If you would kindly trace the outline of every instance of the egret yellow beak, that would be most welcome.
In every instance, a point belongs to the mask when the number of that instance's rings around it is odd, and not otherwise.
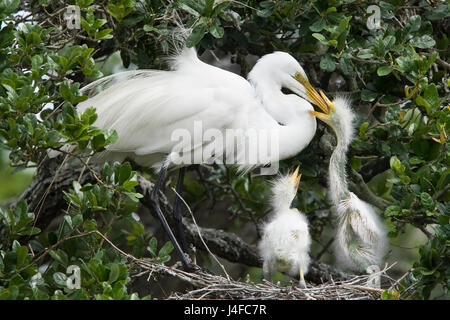
[[[323,121],[327,122],[333,109],[334,109],[334,105],[322,91],[320,91],[320,94],[314,89],[310,83],[301,73],[297,72],[295,75],[295,79],[301,83],[307,92],[307,96],[324,112],[310,111],[311,114]]]
[[[295,182],[295,191],[297,191],[300,181],[301,177],[301,174],[299,174],[299,167],[297,167],[294,172],[290,177],[290,180]]]

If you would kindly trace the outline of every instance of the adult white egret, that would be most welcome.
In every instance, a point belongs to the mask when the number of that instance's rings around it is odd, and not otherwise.
[[[308,95],[323,112],[309,111],[332,128],[337,138],[337,144],[331,156],[329,166],[329,196],[337,216],[337,230],[334,248],[338,263],[342,266],[355,271],[366,271],[369,266],[375,265],[380,266],[388,248],[388,241],[384,224],[371,206],[367,203],[359,199],[356,195],[349,191],[346,173],[347,151],[353,138],[354,130],[353,122],[355,117],[351,109],[349,101],[342,97],[337,97],[331,102],[322,91],[318,94],[316,90],[312,87],[306,78],[299,74],[298,77],[307,91]]]
[[[296,194],[301,177],[298,173],[298,167],[291,176],[282,176],[275,181],[272,188],[272,198],[273,216],[271,220],[263,226],[263,234],[258,246],[259,252],[263,260],[263,272],[265,277],[268,278],[276,271],[285,272],[292,276],[300,276],[300,286],[306,288],[304,276],[308,271],[310,260],[309,253],[311,240],[308,228],[308,221],[304,214],[294,208],[290,208],[292,202]]]
[[[141,70],[125,72],[100,79],[86,86],[82,91],[90,98],[78,105],[80,113],[92,106],[96,108],[98,117],[94,125],[103,129],[115,129],[118,134],[118,140],[107,148],[100,158],[106,160],[116,160],[121,161],[128,157],[144,166],[158,168],[159,175],[151,196],[153,206],[182,260],[184,267],[187,262],[159,207],[157,192],[165,176],[167,168],[183,155],[183,159],[194,159],[189,163],[177,164],[181,167],[177,188],[180,194],[184,171],[183,165],[207,162],[220,158],[226,163],[236,164],[241,171],[294,156],[308,145],[316,132],[316,120],[309,112],[313,109],[305,90],[295,75],[300,74],[306,76],[300,64],[288,53],[276,52],[263,56],[256,64],[250,73],[247,80],[237,75],[202,62],[197,56],[195,49],[185,48],[170,60],[171,71],[149,70]],[[277,152],[272,152],[264,162],[250,162],[246,157],[248,151],[245,143],[235,143],[235,139],[229,139],[221,144],[195,132],[195,123],[200,123],[204,132],[210,129],[223,134],[225,138],[228,130],[241,130],[241,135],[245,136],[250,135],[250,131],[273,131],[277,133]],[[181,130],[190,135],[191,140],[181,145],[173,136],[173,132]],[[177,196],[173,214],[182,238],[181,217]],[[214,152],[205,158],[204,150],[214,142]],[[281,89],[285,87],[291,90],[294,94],[284,94]],[[260,147],[269,141],[258,141]]]

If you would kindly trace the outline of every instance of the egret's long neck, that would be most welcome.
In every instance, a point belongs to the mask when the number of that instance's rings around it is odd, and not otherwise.
[[[262,103],[264,107],[277,122],[285,125],[290,119],[289,115],[293,112],[291,105],[287,103],[286,97],[282,92],[282,81],[273,75],[276,73],[265,65],[265,61],[261,62],[258,62],[251,71],[248,76],[249,81],[255,90],[256,98]]]
[[[331,156],[329,166],[329,189],[331,200],[333,205],[337,205],[343,200],[349,198],[349,193],[347,180],[346,173],[347,153],[349,145],[343,139],[339,139],[339,135],[336,131],[337,139],[337,145],[334,150]]]
[[[337,139],[337,144],[331,156],[329,166],[329,193],[333,205],[338,205],[343,200],[348,199],[349,195],[349,192],[346,173],[347,153],[353,137],[353,130],[354,132],[353,123],[354,115],[344,99],[339,99],[336,103],[336,108],[332,116],[334,119],[333,129]]]
[[[255,90],[257,98],[263,104],[265,108],[276,121],[283,124],[284,124],[291,119],[285,115],[290,113],[291,110],[283,109],[285,102],[285,96],[281,90],[281,85],[272,79],[262,78],[258,78],[254,79],[250,79],[250,81]]]
[[[254,85],[259,98],[265,109],[278,124],[276,128],[279,139],[278,150],[279,160],[287,159],[296,155],[308,145],[314,136],[316,129],[316,119],[307,110],[313,110],[311,105],[300,97],[293,95],[286,95],[282,93],[281,86],[270,82],[264,83]]]

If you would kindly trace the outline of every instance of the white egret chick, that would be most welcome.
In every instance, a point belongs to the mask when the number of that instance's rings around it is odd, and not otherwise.
[[[310,260],[309,253],[311,240],[308,228],[308,221],[304,214],[295,209],[290,207],[293,200],[296,195],[301,175],[298,175],[298,167],[291,176],[287,175],[279,178],[274,182],[272,190],[273,195],[272,198],[273,216],[271,220],[263,226],[263,235],[258,245],[259,252],[263,260],[263,272],[265,277],[268,278],[276,271],[285,272],[294,277],[298,275],[300,279],[299,286],[306,288],[304,276],[308,271]]]
[[[322,91],[318,93],[302,75],[298,74],[297,76],[306,88],[309,96],[313,101],[323,112],[310,111],[311,113],[332,128],[337,138],[337,144],[331,156],[329,166],[329,197],[334,207],[337,221],[337,230],[334,248],[337,261],[339,265],[350,270],[363,272],[373,265],[380,266],[388,248],[388,241],[385,226],[371,205],[359,199],[356,195],[349,191],[346,173],[347,152],[353,138],[354,130],[353,124],[354,114],[347,99],[338,96],[331,102]]]

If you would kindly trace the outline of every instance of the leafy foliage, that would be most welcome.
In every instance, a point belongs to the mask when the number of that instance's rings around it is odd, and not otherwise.
[[[64,20],[65,1],[35,0],[31,16],[31,3],[8,0],[0,3],[0,146],[8,151],[12,167],[23,168],[38,165],[50,150],[67,152],[69,145],[94,153],[102,150],[117,139],[116,133],[95,128],[95,105],[79,115],[75,105],[88,98],[79,91],[81,86],[102,75],[101,66],[109,57],[119,51],[124,67],[165,68],[162,57],[170,52],[171,29],[181,22],[192,29],[186,45],[198,47],[199,53],[213,48],[230,54],[233,62],[238,63],[244,76],[248,73],[249,54],[260,55],[278,50],[288,51],[301,62],[314,84],[330,92],[342,92],[349,96],[358,115],[358,136],[353,142],[349,157],[349,167],[364,179],[355,183],[370,185],[368,199],[375,199],[385,218],[392,237],[404,232],[406,225],[412,225],[427,235],[429,241],[422,246],[411,273],[400,285],[405,291],[413,286],[416,298],[429,298],[433,289],[439,286],[448,294],[449,286],[448,258],[450,180],[448,134],[450,126],[449,87],[449,5],[444,1],[416,1],[394,0],[373,2],[380,7],[380,29],[368,29],[368,2],[359,0],[307,1],[218,1],[210,0],[144,1],[122,0],[107,1],[85,0],[69,1],[81,9],[80,30],[54,27]],[[128,293],[131,275],[136,271],[104,238],[112,236],[139,257],[144,255],[161,263],[168,262],[171,245],[166,243],[158,250],[156,238],[149,238],[142,223],[133,218],[141,195],[135,191],[136,174],[128,163],[104,166],[96,184],[81,185],[74,180],[73,188],[64,193],[68,208],[57,230],[42,232],[33,225],[37,215],[29,212],[25,202],[20,202],[12,209],[1,209],[0,216],[5,235],[0,253],[0,298],[26,299],[133,299],[138,297],[136,293]],[[229,229],[239,229],[247,221],[257,225],[267,214],[267,185],[262,179],[237,176],[232,168],[199,168],[197,180],[186,178],[187,199],[195,211],[212,210],[217,202],[225,202],[234,220]],[[321,134],[328,129],[320,127],[316,139],[297,157],[281,164],[282,170],[297,165],[301,165],[303,176],[295,206],[308,214],[314,239],[319,243],[325,242],[327,226],[331,223],[325,187],[328,156]],[[66,267],[76,265],[81,268],[82,288],[76,290],[68,289]],[[384,298],[393,298],[392,293],[386,291]]]
[[[114,242],[125,242],[132,250],[135,257],[142,257],[146,251],[146,246],[151,255],[148,259],[157,263],[164,263],[170,260],[170,254],[173,248],[170,242],[163,245],[158,252],[156,238],[147,235],[142,224],[131,215],[137,210],[137,204],[141,194],[135,192],[136,172],[132,171],[129,163],[120,164],[116,163],[112,169],[107,163],[102,170],[101,180],[98,185],[87,184],[82,186],[74,180],[72,189],[65,193],[65,198],[70,206],[57,230],[41,234],[29,242],[29,247],[20,245],[24,235],[35,235],[41,231],[29,224],[34,220],[34,214],[29,212],[25,203],[20,201],[15,210],[0,210],[0,220],[7,228],[6,238],[10,241],[3,241],[4,250],[0,250],[0,274],[2,278],[0,294],[1,299],[139,299],[138,293],[128,293],[127,285],[131,282],[131,275],[136,272],[124,256],[119,253],[110,243],[105,243],[106,235],[114,234]],[[69,269],[78,267],[80,271],[80,288],[70,287],[72,273]],[[117,226],[127,229],[115,230]]]

